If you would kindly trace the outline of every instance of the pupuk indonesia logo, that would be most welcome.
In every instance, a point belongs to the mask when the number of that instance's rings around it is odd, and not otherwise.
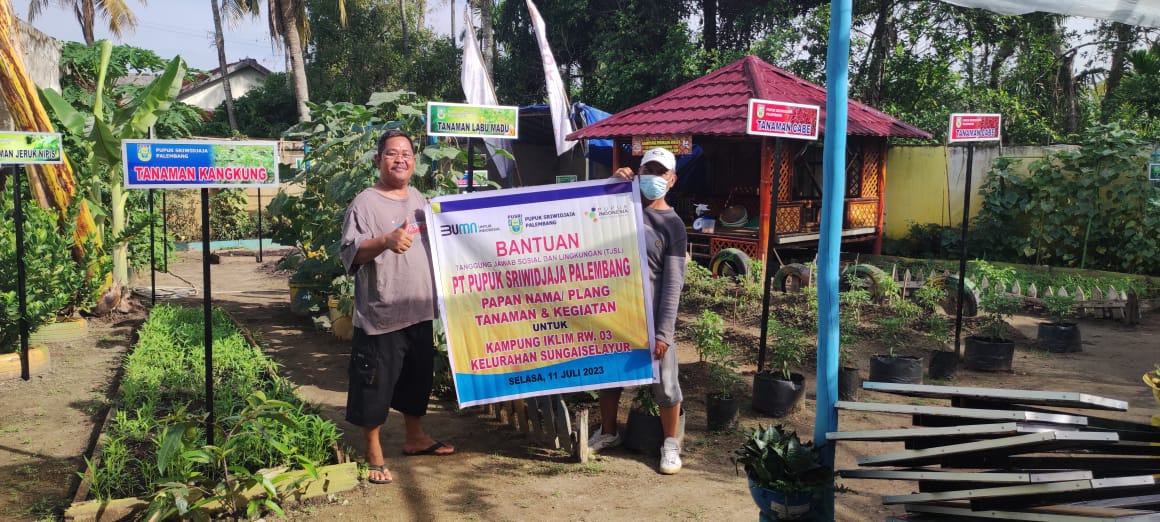
[[[514,215],[508,215],[508,226],[510,230],[513,234],[521,234],[524,228],[522,214],[518,214]]]
[[[151,148],[149,144],[139,144],[137,150],[137,156],[140,161],[145,162],[149,162],[152,157]]]
[[[598,222],[598,217],[597,210],[594,206],[589,211],[585,213],[585,217],[586,216],[594,222]]]

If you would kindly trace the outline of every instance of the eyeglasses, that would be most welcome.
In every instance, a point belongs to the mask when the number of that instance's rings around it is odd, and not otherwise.
[[[404,152],[391,150],[382,153],[382,157],[388,160],[393,161],[399,159],[406,161],[410,161],[414,160],[415,156],[409,152]]]

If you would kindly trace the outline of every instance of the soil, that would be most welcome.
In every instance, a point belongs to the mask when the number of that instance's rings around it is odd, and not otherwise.
[[[383,431],[383,445],[395,483],[363,486],[286,512],[292,520],[606,520],[614,517],[643,520],[752,520],[757,514],[742,476],[738,476],[728,457],[743,438],[742,431],[715,435],[704,430],[705,372],[689,340],[679,342],[687,426],[681,474],[659,476],[654,458],[611,449],[584,465],[574,463],[565,452],[540,447],[478,408],[460,410],[452,397],[434,400],[424,426],[434,436],[458,447],[455,456],[402,457],[401,452],[401,418],[392,413]],[[29,380],[0,381],[0,519],[26,521],[59,518],[71,500],[117,383],[120,359],[132,343],[132,330],[145,316],[142,311],[95,320],[85,341],[50,346],[51,368]],[[267,255],[264,264],[249,256],[221,256],[221,264],[212,265],[212,300],[254,331],[265,352],[282,364],[282,372],[299,385],[302,397],[316,404],[346,432],[344,443],[357,460],[365,448],[358,430],[344,421],[348,343],[317,329],[309,318],[291,315],[285,275],[273,271],[274,256]],[[1129,401],[1129,411],[1099,414],[1148,424],[1158,407],[1139,376],[1160,361],[1160,313],[1153,311],[1135,328],[1108,320],[1082,320],[1083,352],[1051,355],[1034,347],[1035,328],[1041,317],[1017,315],[1011,325],[1023,335],[1010,374],[959,370],[955,385],[1082,392]],[[881,505],[880,495],[907,493],[914,487],[908,482],[841,480],[850,491],[836,496],[837,521],[880,521],[899,509]],[[802,409],[778,420],[751,412],[749,395],[742,397],[741,429],[780,422],[808,439],[813,437],[815,369],[806,366],[808,392]],[[170,274],[157,273],[159,287],[191,306],[201,306],[201,296],[179,297],[191,288],[201,289],[201,261],[194,256],[170,266]],[[841,430],[900,428],[909,426],[908,416],[839,412]],[[842,443],[837,446],[838,468],[855,468],[857,456],[901,449],[901,443]],[[861,401],[938,405],[943,402],[862,391]],[[883,347],[864,341],[851,347],[850,360],[866,374],[870,355]],[[734,337],[756,346],[756,329],[739,327]],[[148,305],[149,276],[135,281],[147,296],[137,300]],[[740,367],[750,388],[754,367],[751,362]],[[596,404],[589,404],[592,426],[599,422]],[[917,346],[905,350],[921,356],[927,349]],[[622,400],[622,423],[630,401]]]

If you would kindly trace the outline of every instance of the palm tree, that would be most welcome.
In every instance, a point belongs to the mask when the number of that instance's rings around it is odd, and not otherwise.
[[[309,99],[303,51],[309,32],[309,25],[306,13],[306,0],[268,0],[270,34],[272,39],[280,40],[289,57],[292,77],[292,86],[296,101],[300,121],[309,121],[310,117],[306,103]],[[341,24],[345,25],[346,21],[345,0],[336,0],[338,7]]]
[[[54,3],[65,9],[72,8],[81,27],[84,40],[87,45],[91,45],[95,42],[94,31],[95,20],[99,8],[101,17],[107,20],[109,32],[119,40],[127,30],[131,31],[136,26],[136,18],[124,0],[29,0],[29,21],[34,20],[49,3]],[[143,6],[146,0],[140,0]]]
[[[227,20],[232,22],[241,19],[244,15],[249,14],[255,17],[260,14],[260,8],[258,0],[222,0],[219,7],[219,0],[210,0],[212,8],[215,30],[215,44],[218,53],[219,69],[221,76],[221,82],[224,93],[229,125],[232,133],[236,133],[238,129],[236,117],[234,110],[232,90],[228,77],[228,64],[226,58],[224,39],[222,28],[222,13],[224,9]]]

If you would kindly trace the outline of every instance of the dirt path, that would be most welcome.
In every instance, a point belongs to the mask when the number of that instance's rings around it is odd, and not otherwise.
[[[475,409],[458,410],[453,400],[435,401],[426,424],[432,434],[457,446],[460,452],[450,457],[401,457],[400,420],[394,413],[385,427],[383,444],[396,482],[389,485],[366,485],[325,502],[291,511],[289,517],[298,520],[602,520],[616,518],[647,520],[752,520],[756,514],[742,478],[736,475],[728,457],[742,437],[738,434],[713,435],[704,430],[704,394],[696,390],[699,367],[694,350],[686,343],[681,348],[682,378],[686,385],[687,428],[683,472],[669,478],[656,473],[653,459],[614,449],[586,465],[572,464],[566,455],[533,446],[526,438]],[[0,519],[35,520],[68,501],[63,481],[77,470],[96,417],[89,412],[104,401],[105,391],[128,341],[128,326],[111,324],[90,337],[90,347],[54,349],[52,371],[32,383],[0,382],[5,407],[0,417]],[[342,421],[346,387],[347,342],[315,329],[309,319],[290,314],[285,277],[273,274],[270,262],[259,266],[252,257],[223,257],[222,264],[213,266],[213,300],[255,331],[265,351],[283,365],[283,373],[301,386],[300,392],[346,431],[345,443],[359,456],[364,448],[356,429]],[[1078,391],[1126,400],[1132,405],[1128,412],[1108,415],[1146,423],[1158,409],[1138,376],[1160,360],[1160,314],[1152,314],[1134,330],[1104,320],[1084,322],[1084,353],[1057,356],[1020,346],[1011,375],[960,371],[956,385]],[[879,495],[909,492],[910,483],[845,480],[850,492],[837,496],[838,521],[880,521],[898,509],[881,506]],[[742,426],[781,422],[812,439],[814,396],[811,383],[804,408],[784,419],[770,419],[743,410]],[[842,413],[839,419],[843,430],[907,427],[909,417]],[[159,276],[160,287],[201,287],[201,265],[194,258]],[[901,445],[839,444],[838,467],[854,468],[856,456],[898,449]],[[863,392],[862,401],[913,402],[897,396]],[[1035,318],[1017,317],[1015,326],[1034,338]],[[860,348],[854,359],[865,369],[872,347]],[[200,306],[200,298],[185,301]]]

